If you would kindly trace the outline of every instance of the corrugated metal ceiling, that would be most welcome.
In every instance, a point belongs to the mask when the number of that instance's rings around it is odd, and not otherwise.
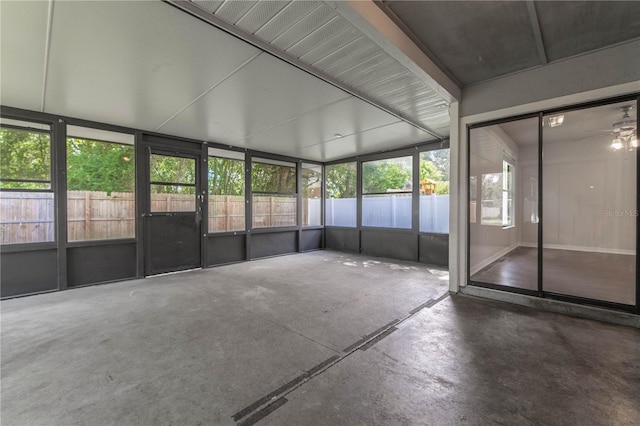
[[[369,99],[400,117],[416,122],[442,136],[449,136],[449,117],[447,101],[374,42],[363,34],[326,3],[321,1],[234,1],[191,0],[193,4],[214,17],[275,48],[287,55],[338,81],[355,92],[363,94]]]

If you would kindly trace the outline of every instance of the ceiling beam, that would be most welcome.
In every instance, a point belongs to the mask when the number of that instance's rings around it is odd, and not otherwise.
[[[346,1],[325,1],[339,14],[415,75],[421,80],[449,102],[460,101],[462,96],[461,88],[419,48],[399,26],[371,0],[350,0]]]
[[[534,2],[533,0],[526,0],[525,4],[526,4],[529,19],[531,27],[533,32],[540,61],[542,66],[548,64],[548,60],[545,49],[540,26]]]

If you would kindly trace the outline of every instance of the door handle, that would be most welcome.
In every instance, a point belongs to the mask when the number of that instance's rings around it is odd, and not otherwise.
[[[198,205],[196,212],[196,216],[195,218],[196,224],[200,224],[200,223],[202,219],[202,209],[201,205]]]
[[[144,213],[143,212],[142,217],[158,217],[163,216],[165,217],[176,216],[176,213]]]

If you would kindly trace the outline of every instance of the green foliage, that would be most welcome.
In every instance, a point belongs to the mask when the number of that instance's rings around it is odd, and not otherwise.
[[[45,189],[50,187],[51,174],[51,149],[50,138],[48,134],[3,128],[0,128],[0,182],[0,187],[5,188],[28,189]],[[4,179],[23,180],[36,180],[45,181],[45,183],[27,182],[8,182]]]
[[[161,155],[155,154],[150,155],[150,182],[160,182],[180,184],[195,184],[196,180],[195,172],[196,168],[195,159]]]
[[[286,166],[254,162],[252,168],[252,188],[253,192],[271,193],[292,194],[296,194],[296,168]]]
[[[363,193],[385,193],[389,190],[401,190],[405,188],[410,188],[411,178],[411,159],[409,156],[407,165],[406,163],[390,160],[383,160],[367,162],[363,163]]]
[[[326,193],[328,198],[355,198],[357,181],[356,175],[357,171],[355,162],[344,163],[327,166],[325,170],[326,176]]]
[[[433,181],[441,181],[442,177],[442,171],[438,169],[436,165],[432,162],[428,160],[422,160],[420,163],[420,181],[427,179]]]
[[[438,150],[429,151],[421,153],[421,160],[430,161],[442,174],[441,178],[444,182],[449,180],[450,149],[440,149]]]
[[[436,184],[436,194],[441,195],[449,194],[449,149],[442,149],[440,150],[430,151],[422,153],[420,159],[420,181],[427,180]]]
[[[134,146],[76,138],[67,138],[67,185],[69,190],[117,192],[130,192],[134,190],[135,182]],[[51,169],[51,142],[48,134],[3,128],[0,131],[0,188],[50,189]],[[363,163],[363,193],[379,193],[406,188],[407,183],[411,182],[411,161],[394,159],[367,162]],[[195,159],[152,154],[150,158],[150,177],[152,182],[172,183],[161,187],[163,192],[188,193],[193,189],[179,184],[195,184]],[[211,157],[209,161],[208,180],[209,193],[216,195],[244,195],[244,161]],[[253,191],[269,193],[296,193],[296,173],[294,167],[254,162],[252,169]],[[449,194],[449,149],[422,152],[420,164],[420,181],[427,179],[436,183],[436,194]],[[357,173],[356,162],[326,166],[326,193],[329,198],[356,198]],[[321,174],[311,169],[303,169],[303,194],[308,197],[321,182]],[[41,180],[45,183],[22,182],[18,180]],[[483,187],[492,187],[494,182],[483,182]],[[18,182],[6,182],[8,178]],[[497,190],[501,184],[495,184]]]
[[[447,181],[436,182],[436,194],[439,195],[445,195],[449,194],[450,190],[450,183],[451,182]]]
[[[209,193],[213,195],[234,195],[238,196],[244,194],[245,187],[244,168],[244,161],[220,158],[216,157],[209,157],[208,179]]]
[[[196,194],[196,190],[194,186],[175,185],[171,185],[151,184],[150,187],[150,192],[154,194],[173,194],[194,195]]]
[[[135,185],[135,171],[134,146],[116,143],[112,143],[76,138],[67,138],[67,190],[90,191],[119,192],[133,192]]]

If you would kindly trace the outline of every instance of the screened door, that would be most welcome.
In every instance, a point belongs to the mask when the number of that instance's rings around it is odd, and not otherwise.
[[[149,149],[147,156],[147,190],[145,219],[145,275],[150,275],[197,268],[202,266],[201,256],[202,198],[200,187],[199,170],[200,158],[196,155],[182,155]]]

